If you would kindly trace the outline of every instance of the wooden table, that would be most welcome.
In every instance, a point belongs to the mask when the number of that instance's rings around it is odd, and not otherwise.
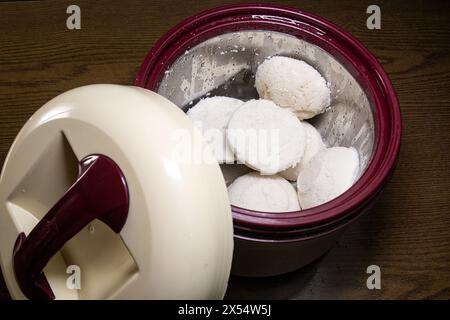
[[[367,30],[366,25],[366,9],[373,1],[318,1],[306,0],[281,2],[320,15],[346,29],[359,39],[376,55],[390,75],[398,94],[402,109],[404,128],[400,159],[397,171],[373,213],[364,217],[351,227],[327,255],[312,265],[291,274],[267,279],[247,279],[232,277],[227,298],[364,299],[450,299],[450,22],[450,1],[376,1],[381,8],[382,20],[381,30]],[[167,30],[181,20],[204,9],[219,5],[221,1],[198,1],[194,0],[172,1],[98,1],[78,0],[74,1],[16,1],[0,2],[0,164],[2,164],[16,134],[31,114],[49,99],[66,90],[91,83],[108,83],[131,84],[142,60],[157,39]],[[66,27],[66,7],[73,3],[80,5],[82,14],[82,30],[69,31]],[[382,289],[370,291],[366,287],[366,267],[373,264],[381,267]],[[0,300],[9,298],[3,282],[0,286]]]

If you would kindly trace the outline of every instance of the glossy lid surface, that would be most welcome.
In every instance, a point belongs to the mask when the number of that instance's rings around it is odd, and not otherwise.
[[[90,155],[99,154],[112,159],[121,170],[128,186],[129,198],[128,217],[120,233],[116,233],[99,220],[94,220],[69,241],[48,263],[44,272],[57,299],[201,299],[222,298],[226,290],[231,264],[233,245],[232,218],[225,183],[219,167],[209,149],[203,145],[201,135],[182,111],[166,99],[143,88],[101,84],[77,88],[61,94],[47,103],[34,114],[19,133],[6,159],[0,180],[0,260],[6,283],[12,296],[17,299],[24,298],[15,278],[12,262],[14,242],[21,232],[28,234],[78,178],[79,161]],[[73,273],[81,272],[81,289],[73,291],[74,278],[68,279]],[[186,153],[202,154],[201,160],[190,158]]]

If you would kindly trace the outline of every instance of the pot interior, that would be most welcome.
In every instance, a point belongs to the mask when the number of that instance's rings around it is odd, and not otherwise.
[[[271,56],[279,55],[303,60],[316,68],[327,81],[331,91],[331,106],[323,113],[309,120],[320,132],[324,141],[328,147],[335,146],[353,147],[358,151],[360,159],[360,168],[359,177],[363,174],[369,164],[373,151],[375,138],[374,117],[373,110],[366,93],[358,82],[342,64],[329,53],[318,46],[291,35],[273,31],[266,31],[245,30],[223,34],[210,38],[191,48],[175,60],[170,67],[166,70],[156,91],[186,111],[200,99],[209,96],[222,95],[246,100],[259,97],[254,86],[254,76],[258,65]]]

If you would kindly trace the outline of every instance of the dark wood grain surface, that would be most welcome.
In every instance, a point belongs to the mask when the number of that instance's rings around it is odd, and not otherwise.
[[[350,227],[332,250],[320,260],[301,270],[287,275],[265,279],[249,279],[232,277],[227,297],[231,298],[358,299],[450,299],[450,29],[450,1],[377,1],[382,13],[382,29],[370,31],[366,27],[366,9],[373,1],[304,0],[279,2],[318,14],[346,29],[363,42],[377,57],[390,75],[401,104],[404,128],[399,165],[394,177],[373,212]],[[184,0],[180,1],[98,1],[78,0],[74,1],[14,1],[0,2],[0,164],[2,164],[15,136],[31,114],[52,97],[68,89],[92,83],[108,83],[131,84],[142,60],[149,49],[162,34],[179,21],[201,10],[229,2]],[[82,30],[70,31],[66,28],[66,7],[73,3],[79,4],[82,12]],[[371,291],[366,288],[366,267],[372,264],[380,265],[382,275],[382,289]],[[0,299],[8,299],[7,290],[1,280]]]

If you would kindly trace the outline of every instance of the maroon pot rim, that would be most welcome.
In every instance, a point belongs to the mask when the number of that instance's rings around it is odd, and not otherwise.
[[[348,33],[325,19],[304,11],[284,6],[263,4],[239,4],[219,7],[208,10],[188,18],[177,25],[160,38],[146,57],[137,75],[135,85],[152,90],[156,90],[166,69],[188,49],[209,38],[225,33],[242,30],[267,30],[283,32],[300,38],[317,45],[333,55],[356,79],[364,89],[373,107],[375,130],[375,142],[372,157],[364,173],[352,187],[340,196],[320,206],[296,212],[273,213],[254,211],[232,206],[233,218],[236,230],[243,228],[266,234],[286,230],[303,233],[306,229],[328,224],[334,220],[342,219],[358,210],[366,201],[381,190],[394,170],[400,147],[401,129],[401,120],[399,104],[393,87],[386,73],[375,57],[356,39]]]
[[[369,198],[359,207],[343,216],[337,218],[324,223],[298,229],[272,230],[259,229],[256,233],[254,228],[234,224],[234,236],[243,239],[252,239],[258,242],[293,242],[310,239],[323,236],[330,233],[331,229],[335,231],[339,229],[344,228],[352,222],[354,221],[375,204],[376,200],[383,193],[381,188]]]

